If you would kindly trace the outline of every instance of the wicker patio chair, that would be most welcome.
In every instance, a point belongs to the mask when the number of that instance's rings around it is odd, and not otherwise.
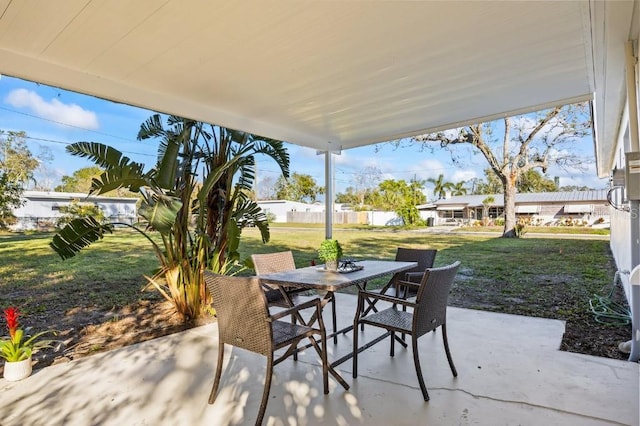
[[[405,281],[397,283],[418,289],[415,302],[405,299],[388,295],[364,291],[360,291],[358,297],[358,306],[354,320],[353,355],[353,378],[357,378],[358,358],[358,325],[365,324],[386,329],[390,334],[391,339],[390,354],[393,358],[396,338],[395,333],[401,333],[411,335],[414,363],[420,387],[425,401],[430,399],[424,381],[420,364],[418,348],[418,338],[427,333],[441,327],[446,355],[454,377],[458,377],[449,348],[446,330],[446,312],[449,293],[460,262],[456,262],[450,265],[437,268],[430,268],[426,270],[419,284]],[[367,316],[361,317],[366,297],[392,303],[391,307],[379,311]],[[411,311],[398,310],[398,305],[413,308]]]
[[[290,251],[261,254],[253,254],[251,257],[256,275],[260,276],[266,274],[294,270],[296,268],[292,252]],[[289,307],[284,298],[278,286],[263,283],[266,295],[270,305],[272,306]],[[335,298],[329,299],[332,306],[332,323],[334,338],[334,343],[337,343],[337,336],[335,336],[337,329],[337,316],[335,304]],[[296,306],[299,302],[296,297],[303,289],[292,287],[283,288],[292,301]]]
[[[251,257],[255,272],[257,276],[273,273],[293,270],[297,268],[291,251],[280,252],[261,254],[253,254]],[[262,285],[265,291],[269,304],[274,306],[289,307],[284,298],[278,286],[264,283]],[[303,289],[297,289],[293,287],[286,287],[285,290],[290,297],[295,297],[295,294],[305,290]]]
[[[391,294],[397,297],[401,297],[406,298],[416,296],[414,290],[408,290],[403,286],[399,287],[395,284],[400,280],[419,283],[427,268],[431,268],[433,266],[438,249],[422,249],[406,248],[398,247],[396,254],[395,261],[404,261],[417,262],[417,266],[410,270],[394,274],[387,284],[378,290],[370,290],[374,293],[385,294]],[[375,304],[377,300],[367,300],[367,304],[364,308],[362,316],[366,316],[372,310],[376,312]],[[361,325],[362,330],[365,325]]]
[[[296,346],[301,340],[308,338],[322,359],[322,369],[324,394],[328,394],[328,366],[326,350],[326,334],[321,314],[321,300],[317,298],[270,316],[264,293],[258,277],[232,277],[220,275],[205,271],[205,281],[213,299],[213,306],[216,311],[219,334],[218,358],[213,387],[208,401],[210,405],[215,402],[221,378],[225,344],[229,344],[267,357],[267,367],[264,390],[260,407],[255,425],[261,425],[269,397],[273,367],[294,353]],[[292,315],[306,308],[315,308],[318,316],[318,327],[314,328],[279,320],[285,316]],[[276,359],[274,352],[286,346],[287,350]],[[322,344],[321,348],[314,337],[319,337]]]

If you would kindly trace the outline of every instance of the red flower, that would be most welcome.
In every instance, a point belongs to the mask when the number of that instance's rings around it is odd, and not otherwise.
[[[10,336],[13,341],[15,333],[18,328],[18,318],[20,314],[18,310],[14,307],[10,307],[6,309],[5,308],[4,313],[5,317]]]

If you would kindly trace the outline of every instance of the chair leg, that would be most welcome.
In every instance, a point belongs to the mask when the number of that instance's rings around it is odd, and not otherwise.
[[[353,345],[352,368],[352,376],[354,379],[357,378],[358,360],[358,336],[359,332],[358,329],[358,322],[357,317],[354,322],[353,331]]]
[[[294,315],[291,316],[291,321],[293,325],[296,325],[297,321],[296,316]],[[294,361],[298,361],[298,353],[296,349],[293,354],[293,359]]]
[[[332,310],[333,331],[333,338],[334,344],[338,344],[337,335],[337,322],[336,303],[335,294],[333,294],[331,298]]]
[[[224,353],[224,343],[219,341],[218,352],[218,358],[213,387],[208,401],[209,404],[213,404],[217,396],[218,389],[221,377],[223,363]]]
[[[394,357],[395,351],[395,342],[396,338],[395,336],[395,332],[391,331],[391,335],[390,352],[390,357]]]
[[[322,347],[321,360],[322,364],[323,384],[323,391],[325,395],[329,394],[328,375],[328,358],[327,353],[328,349],[327,345],[328,343],[326,337],[326,333],[323,328],[321,333]]]
[[[448,343],[448,340],[446,330],[446,324],[442,324],[442,332],[444,345],[446,354],[452,373],[454,377],[457,377],[457,371],[454,365],[450,351]]]
[[[268,400],[272,378],[274,356],[273,352],[267,356],[267,367],[265,381],[265,385],[262,399],[260,407],[256,421],[255,425],[262,425],[262,423]]]
[[[416,372],[421,390],[425,401],[429,401],[430,398],[425,385],[424,380],[421,369],[418,350],[417,337],[412,336],[412,345],[413,355]]]

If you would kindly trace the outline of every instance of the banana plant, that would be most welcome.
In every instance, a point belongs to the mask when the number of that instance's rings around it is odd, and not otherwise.
[[[203,276],[204,269],[210,269],[219,273],[230,273],[240,260],[238,249],[242,229],[249,223],[259,228],[264,242],[268,242],[269,234],[266,216],[248,195],[254,180],[255,155],[266,155],[276,160],[284,174],[288,176],[289,156],[282,142],[181,118],[169,115],[165,129],[160,115],[154,115],[141,125],[138,140],[159,139],[157,165],[146,173],[143,164],[134,162],[114,148],[96,142],[79,142],[66,147],[70,154],[90,159],[105,170],[103,174],[92,181],[91,193],[102,194],[122,187],[140,194],[143,200],[138,213],[143,219],[140,223],[128,226],[145,236],[152,246],[160,264],[158,271],[146,280],[171,302],[186,321],[192,321],[203,313],[203,304],[207,299]],[[54,236],[50,246],[64,259],[73,257],[84,248],[103,238],[105,234],[113,232],[115,223],[101,223],[93,218],[74,219]],[[153,231],[160,235],[160,244],[148,234]]]

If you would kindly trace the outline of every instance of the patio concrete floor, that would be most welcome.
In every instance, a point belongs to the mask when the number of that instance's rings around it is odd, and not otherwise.
[[[330,395],[323,395],[318,357],[313,350],[306,350],[295,363],[291,358],[276,366],[270,397],[264,420],[265,425],[629,425],[639,425],[639,398],[640,364],[558,351],[564,328],[561,321],[450,308],[448,312],[448,331],[452,353],[459,375],[452,378],[443,349],[441,331],[420,338],[421,360],[431,401],[423,402],[414,369],[411,350],[397,346],[395,358],[388,357],[388,341],[382,342],[359,355],[359,378],[351,378],[351,361],[337,367],[352,388],[347,392],[330,378]],[[254,423],[262,394],[265,362],[263,357],[231,347],[227,348],[220,392],[215,405],[206,404],[216,365],[217,327],[215,323],[158,339],[35,371],[31,377],[19,382],[0,381],[0,425],[237,425]],[[352,321],[356,298],[340,294],[338,298],[339,322],[345,325]],[[350,351],[352,334],[341,335],[337,345],[330,344],[330,360]],[[369,328],[362,335],[370,337],[379,331]]]

